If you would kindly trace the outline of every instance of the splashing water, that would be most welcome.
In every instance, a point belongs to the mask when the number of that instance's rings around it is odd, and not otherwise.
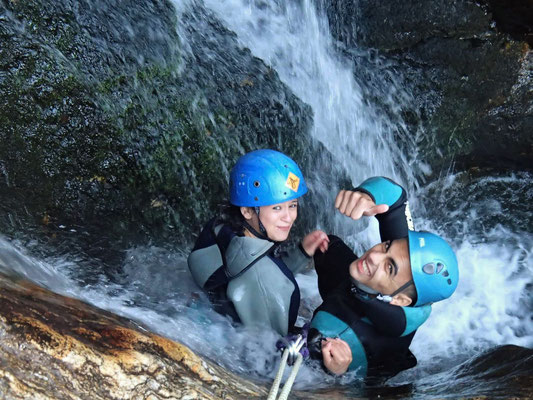
[[[418,187],[415,178],[420,172],[413,170],[417,155],[414,143],[419,132],[412,133],[413,140],[408,142],[408,155],[404,155],[394,144],[393,138],[404,138],[402,132],[407,129],[400,118],[391,119],[381,115],[362,97],[365,89],[357,80],[358,70],[352,63],[336,54],[327,21],[310,1],[290,2],[269,2],[238,0],[205,0],[206,4],[217,13],[238,36],[243,45],[275,68],[284,82],[303,100],[312,106],[314,114],[313,136],[324,144],[335,156],[355,185],[370,176],[385,175],[397,180],[409,189],[411,202],[421,207],[421,223],[417,228],[428,228],[447,237],[456,249],[461,269],[461,282],[455,296],[449,301],[435,305],[431,320],[421,328],[414,342],[413,349],[422,362],[431,360],[436,356],[452,357],[468,355],[492,345],[510,343],[525,346],[533,346],[533,326],[530,315],[533,307],[528,292],[532,283],[532,262],[533,238],[529,232],[512,233],[513,226],[501,226],[486,233],[475,228],[485,204],[470,204],[461,194],[460,186],[456,187],[458,201],[447,205],[448,195],[442,190],[443,199],[428,198],[427,190]],[[359,224],[360,233],[344,236],[359,253],[378,241],[377,224],[374,220],[367,229]],[[389,75],[387,80],[393,83],[386,92],[379,93],[397,114],[399,110],[394,104],[408,104],[413,100],[403,89],[393,84],[400,81]],[[439,207],[447,215],[443,218],[459,220],[468,234],[454,240],[446,234],[441,223],[432,218]],[[336,229],[344,233],[354,231],[354,224],[340,221],[331,211],[325,218],[337,219]],[[531,177],[512,177],[494,178],[517,182],[529,187],[531,200]],[[502,203],[508,199],[489,199],[496,210],[510,206]],[[432,185],[448,187],[455,177],[445,177]],[[379,74],[382,60],[377,59],[372,66],[375,70],[367,73]],[[365,52],[361,50],[357,55],[364,58]],[[498,216],[484,215],[485,220]],[[431,202],[440,201],[438,205],[432,206]]]
[[[443,236],[452,235],[449,239],[455,246],[460,268],[460,282],[456,293],[451,299],[434,305],[434,312],[429,321],[421,327],[413,344],[413,349],[422,361],[428,361],[437,354],[452,358],[471,355],[495,345],[511,344],[527,347],[533,346],[533,332],[531,288],[533,284],[533,235],[523,228],[531,225],[531,214],[527,207],[533,197],[530,173],[521,173],[475,179],[465,184],[465,173],[448,177],[429,186],[420,192],[421,197],[428,195],[435,199],[436,203],[426,211],[421,228],[431,230],[439,226]],[[506,209],[516,210],[507,214]],[[438,185],[437,193],[432,193]]]
[[[447,177],[421,188],[416,179],[424,165],[419,163],[415,146],[417,132],[406,138],[407,128],[400,117],[384,116],[366,100],[364,83],[357,80],[357,68],[353,60],[338,55],[325,18],[308,0],[298,2],[227,0],[205,0],[205,4],[225,21],[226,26],[236,32],[241,43],[273,67],[288,86],[314,110],[313,137],[322,143],[334,155],[340,171],[346,171],[355,185],[372,175],[386,175],[402,183],[410,192],[417,227],[436,231],[451,241],[460,261],[461,279],[457,292],[450,300],[435,305],[431,318],[419,330],[411,348],[420,361],[415,373],[429,374],[460,362],[482,350],[501,344],[514,344],[533,347],[532,298],[533,237],[522,222],[512,218],[504,224],[487,224],[507,208],[523,206],[523,200],[506,197],[495,198],[487,191],[475,202],[470,201],[487,182],[463,183],[460,176]],[[273,378],[278,359],[274,350],[277,337],[273,332],[236,326],[209,308],[203,295],[190,296],[196,289],[188,272],[184,252],[152,247],[139,247],[128,250],[121,270],[111,278],[103,274],[89,284],[79,278],[84,262],[75,258],[56,257],[39,260],[29,255],[19,243],[9,242],[0,237],[0,270],[15,272],[58,293],[71,296],[140,322],[150,330],[180,342],[236,372],[262,379]],[[376,222],[354,224],[334,214],[330,205],[323,217],[334,221],[335,233],[345,237],[358,253],[379,241]],[[305,303],[302,321],[320,303],[314,271],[297,277]],[[330,385],[335,379],[306,365],[298,377],[296,387],[310,389]],[[409,104],[410,95],[393,84],[386,93],[378,93],[393,112],[399,113],[397,103]],[[493,177],[494,182],[507,182],[526,189],[526,203],[531,201],[531,175]],[[332,202],[337,188],[329,182],[315,182],[314,188]],[[364,73],[383,73],[381,60],[377,59],[370,65],[377,70]],[[196,4],[191,2],[176,2],[177,13]],[[409,378],[413,372],[409,371],[395,378],[399,383]],[[409,151],[401,151],[397,143],[398,138],[404,141]],[[370,60],[369,54],[362,50],[355,55]],[[347,375],[342,382],[351,382],[355,377]]]
[[[219,0],[206,0],[205,4],[222,18],[230,29],[236,32],[243,46],[251,49],[253,53],[275,69],[282,79],[297,96],[312,107],[314,115],[314,124],[311,135],[325,145],[328,150],[337,155],[336,160],[344,171],[348,171],[353,183],[358,184],[369,176],[386,175],[401,181],[412,181],[413,173],[408,164],[417,157],[414,143],[405,155],[398,149],[395,138],[402,137],[407,128],[401,118],[393,121],[378,113],[364,96],[363,83],[355,80],[354,69],[359,68],[351,60],[339,57],[334,48],[334,43],[329,32],[327,19],[318,12],[312,1],[306,0],[297,2],[275,1]],[[405,103],[406,92],[393,86],[383,97],[383,101],[394,107],[398,104]],[[356,55],[367,60],[372,57],[369,52],[361,51]],[[373,61],[373,68],[378,69],[383,60],[377,59]]]

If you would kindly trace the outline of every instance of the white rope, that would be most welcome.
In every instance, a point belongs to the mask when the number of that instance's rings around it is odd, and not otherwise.
[[[276,396],[278,392],[281,381],[285,367],[287,364],[287,360],[289,355],[290,349],[286,348],[283,353],[279,368],[268,396],[267,400],[276,400]],[[295,363],[287,380],[283,387],[278,400],[285,400],[287,399],[300,367],[303,361],[303,356],[298,352]]]
[[[279,397],[278,400],[287,400],[289,394],[298,372],[303,360],[303,356],[300,354],[298,354],[296,361],[287,380]]]
[[[289,353],[289,348],[285,348],[282,357],[279,368],[268,396],[267,400],[275,400],[278,392],[281,381],[288,357]]]

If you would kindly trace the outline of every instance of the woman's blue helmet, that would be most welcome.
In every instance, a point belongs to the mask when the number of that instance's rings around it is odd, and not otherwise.
[[[255,207],[276,204],[298,198],[307,192],[307,187],[302,174],[296,163],[289,157],[275,150],[264,149],[250,152],[240,157],[231,171],[230,178],[230,203],[237,206]]]
[[[417,292],[417,301],[415,306],[419,306],[449,298],[453,293],[457,287],[459,278],[458,263],[454,252],[446,241],[439,236],[428,232],[423,232],[409,231],[408,236],[410,261],[414,284]]]

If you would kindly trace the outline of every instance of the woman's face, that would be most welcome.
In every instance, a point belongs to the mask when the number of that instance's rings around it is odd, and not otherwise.
[[[287,239],[293,224],[297,217],[298,203],[298,199],[295,199],[281,203],[267,206],[261,206],[259,214],[261,221],[267,232],[269,238],[274,241],[283,241]],[[253,208],[249,207],[241,207],[241,212],[249,224],[256,230],[260,232],[259,222],[258,217]]]

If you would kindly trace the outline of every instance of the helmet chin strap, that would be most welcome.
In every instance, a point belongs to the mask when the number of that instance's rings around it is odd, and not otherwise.
[[[354,286],[365,294],[370,295],[376,295],[380,294],[380,293],[363,284],[356,280],[352,278],[352,282]]]
[[[268,234],[265,227],[264,226],[261,221],[260,216],[260,208],[259,206],[255,206],[254,209],[257,215],[258,219],[259,227],[262,234],[268,239]]]
[[[243,226],[248,230],[255,236],[260,239],[272,241],[268,236],[267,232],[259,217],[260,209],[260,207],[256,206],[255,205],[254,210],[258,218],[259,226],[261,232],[259,232],[254,228],[246,221],[243,222]]]
[[[260,239],[266,240],[274,243],[274,246],[272,248],[273,254],[275,257],[279,257],[282,251],[280,246],[283,242],[274,241],[268,237],[267,232],[261,221],[259,217],[259,207],[254,207],[255,210],[258,217],[259,225],[261,232],[259,232],[249,224],[246,220],[243,222],[243,226],[248,230],[256,237]]]
[[[243,226],[251,233],[256,237],[265,240],[270,240],[267,236],[262,233],[259,232],[254,228],[246,221],[243,221]]]
[[[275,241],[269,238],[266,229],[262,223],[259,216],[260,211],[260,207],[256,206],[254,208],[258,218],[259,227],[262,232],[259,232],[254,228],[246,221],[243,222],[243,226],[248,230],[255,236],[260,239],[267,240],[274,243],[273,249],[273,253],[275,257],[280,257],[282,250],[280,246],[283,242]]]
[[[389,303],[391,302],[394,296],[400,293],[408,287],[414,284],[414,282],[412,279],[403,285],[391,294],[389,295],[384,295],[365,285],[352,278],[352,282],[357,291],[363,292],[365,294],[369,296],[373,296],[377,299],[384,302]]]

